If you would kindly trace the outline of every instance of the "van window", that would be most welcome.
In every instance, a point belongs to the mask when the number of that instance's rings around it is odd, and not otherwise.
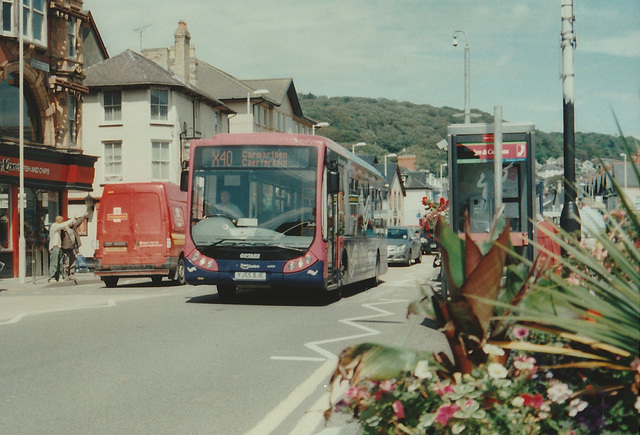
[[[155,193],[149,192],[141,192],[136,194],[136,209],[140,212],[135,214],[135,231],[142,234],[157,233],[162,231],[162,224],[163,216],[160,205],[161,203],[159,196]]]

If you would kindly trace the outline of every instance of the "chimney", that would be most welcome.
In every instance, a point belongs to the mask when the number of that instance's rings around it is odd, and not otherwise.
[[[398,164],[399,167],[407,169],[411,171],[416,171],[417,169],[417,157],[414,155],[404,155],[402,156],[398,156],[397,160]]]
[[[181,78],[187,83],[190,81],[190,35],[188,31],[186,22],[180,21],[174,35],[175,39],[174,54],[174,73]]]

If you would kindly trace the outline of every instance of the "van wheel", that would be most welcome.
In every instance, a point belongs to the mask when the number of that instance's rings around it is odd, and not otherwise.
[[[236,293],[236,286],[232,284],[218,284],[217,286],[217,290],[218,294],[221,299],[227,299],[233,297]]]
[[[117,286],[118,280],[120,278],[116,277],[103,277],[102,280],[105,284],[105,286],[109,288],[113,288]]]
[[[152,276],[151,278],[152,282],[154,285],[158,285],[160,284],[162,280],[162,276]]]
[[[175,281],[177,285],[183,285],[186,283],[185,278],[185,267],[184,258],[180,257],[177,264],[175,276],[174,275],[173,281]]]

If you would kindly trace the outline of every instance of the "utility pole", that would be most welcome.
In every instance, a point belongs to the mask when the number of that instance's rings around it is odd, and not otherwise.
[[[579,220],[579,213],[576,203],[577,195],[575,173],[575,135],[574,112],[574,51],[576,44],[576,39],[574,31],[574,24],[575,18],[573,8],[573,0],[562,0],[562,17],[561,42],[563,65],[562,71],[563,87],[564,162],[564,203],[560,219],[561,228],[570,233],[577,233],[579,238],[581,227]]]

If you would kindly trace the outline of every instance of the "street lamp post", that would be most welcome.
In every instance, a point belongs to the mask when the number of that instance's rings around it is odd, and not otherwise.
[[[563,104],[563,123],[564,129],[563,133],[564,181],[564,203],[560,218],[560,225],[562,229],[570,233],[580,234],[581,229],[580,216],[576,201],[577,196],[575,170],[575,132],[574,109],[574,50],[576,43],[574,28],[575,17],[573,13],[573,0],[562,0],[561,10],[562,20],[561,42],[562,54]]]
[[[389,153],[391,154],[386,154],[384,157],[384,172],[385,178],[387,175],[387,157],[397,157],[397,154],[393,153]]]
[[[444,193],[443,184],[443,167],[447,167],[449,165],[446,163],[441,163],[440,166],[440,187],[441,197],[444,198],[443,191]]]
[[[318,129],[329,126],[330,124],[327,122],[318,122],[320,123],[313,124],[312,127],[312,135],[316,135],[315,130]]]
[[[465,63],[465,98],[464,121],[465,125],[470,123],[470,55],[470,51],[469,40],[468,36],[466,32],[461,30],[455,30],[453,36],[453,46],[457,47],[458,43],[456,34],[459,33],[463,34],[465,37],[465,49],[464,53]]]
[[[253,131],[252,126],[252,122],[251,103],[250,101],[252,96],[257,96],[264,95],[269,93],[269,90],[265,89],[259,89],[259,90],[248,92],[247,97],[247,118],[248,132],[252,132]]]
[[[361,147],[366,145],[366,143],[364,142],[357,142],[359,143],[352,144],[352,153],[355,154],[355,148],[357,147]]]

